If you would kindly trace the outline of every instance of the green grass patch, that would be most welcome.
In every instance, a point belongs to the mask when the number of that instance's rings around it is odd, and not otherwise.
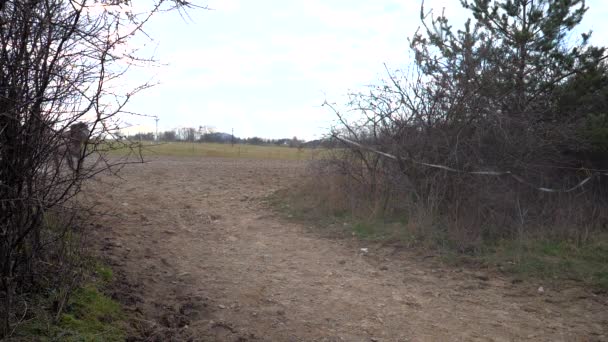
[[[51,294],[46,297],[38,296],[35,301],[35,311],[30,319],[18,326],[11,340],[19,341],[80,341],[84,342],[111,341],[124,341],[127,336],[127,318],[122,309],[120,304],[104,294],[103,290],[113,279],[113,273],[111,269],[104,265],[95,262],[90,279],[72,293],[61,315],[56,318],[53,312],[55,305],[55,297]]]
[[[321,157],[324,153],[324,149],[296,148],[292,148],[285,146],[278,146],[237,144],[203,143],[171,142],[164,143],[148,142],[143,141],[141,144],[141,150],[144,157],[161,156],[196,157],[217,157],[236,158],[259,159],[298,160],[308,160]],[[127,152],[126,148],[117,148],[110,153],[119,155]]]
[[[61,334],[63,340],[70,341],[124,341],[126,337],[124,330],[121,326],[124,316],[120,304],[103,294],[96,286],[90,284],[76,290],[70,299],[66,313],[62,314],[57,327]]]
[[[378,231],[373,223],[361,222],[356,222],[352,227],[352,229],[356,236],[366,239],[372,238],[378,236]]]
[[[405,234],[400,222],[392,220],[385,221],[377,219],[375,220],[367,220],[357,219],[351,216],[347,218],[346,222],[343,226],[352,231],[354,235],[364,240],[379,241],[385,241],[389,240],[394,241],[400,240],[401,241],[407,241],[409,245],[412,238],[409,234]]]
[[[572,241],[549,239],[526,239],[502,241],[484,251],[480,256],[487,263],[497,265],[507,271],[523,277],[538,277],[543,279],[572,280],[603,289],[608,291],[608,234],[597,234],[586,243],[577,243]]]
[[[110,283],[113,279],[114,277],[112,269],[100,263],[96,263],[95,266],[95,272],[98,277],[105,283]]]

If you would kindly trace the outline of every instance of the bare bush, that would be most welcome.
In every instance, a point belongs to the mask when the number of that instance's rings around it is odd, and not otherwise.
[[[59,271],[49,277],[58,277],[59,290],[64,292],[55,309],[60,312],[73,284],[72,270],[66,254],[73,242],[73,219],[78,204],[69,200],[78,194],[84,181],[103,171],[114,171],[126,162],[124,158],[108,158],[106,152],[120,147],[128,151],[132,144],[115,139],[118,131],[118,116],[130,98],[148,85],[142,85],[130,90],[121,91],[116,82],[132,63],[144,63],[126,43],[161,6],[165,1],[156,2],[150,12],[134,14],[129,1],[105,1],[39,0],[17,1],[0,1],[0,278],[0,338],[10,335],[13,325],[22,315],[14,310],[17,300],[48,279],[42,276],[44,270]],[[176,1],[169,6],[187,6],[186,2]]]
[[[342,124],[332,135],[344,142],[342,155],[333,161],[376,202],[375,196],[382,196],[380,209],[385,212],[393,210],[409,217],[433,217],[428,229],[439,229],[463,251],[485,240],[539,233],[582,238],[591,229],[601,229],[608,221],[606,206],[608,186],[605,168],[608,140],[594,139],[590,131],[604,132],[606,125],[597,121],[590,124],[591,113],[606,113],[608,108],[602,105],[608,92],[608,76],[603,48],[589,47],[586,34],[579,45],[568,47],[565,43],[566,35],[581,19],[586,10],[584,3],[497,1],[490,5],[483,1],[464,1],[464,5],[472,11],[475,21],[467,22],[464,29],[454,33],[445,16],[432,18],[422,9],[420,15],[425,28],[410,40],[417,65],[408,72],[389,71],[386,82],[370,89],[369,93],[352,94],[349,107],[362,115],[352,121],[332,107]],[[576,109],[566,100],[575,88],[589,100]],[[591,80],[594,86],[583,90]]]

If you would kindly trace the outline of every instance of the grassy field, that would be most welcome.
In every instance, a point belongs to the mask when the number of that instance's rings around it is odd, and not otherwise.
[[[317,158],[324,153],[322,149],[316,149],[304,148],[300,149],[283,146],[263,146],[239,144],[200,143],[172,142],[160,143],[142,141],[141,146],[143,155],[147,157],[156,156],[218,157],[237,158],[260,159],[297,160],[308,160]],[[118,154],[124,152],[121,148],[112,152]]]

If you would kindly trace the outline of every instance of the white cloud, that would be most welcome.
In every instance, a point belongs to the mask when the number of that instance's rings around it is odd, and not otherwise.
[[[211,9],[214,10],[225,12],[232,12],[237,11],[241,9],[241,1],[237,0],[211,0],[207,2],[206,6]]]
[[[149,53],[158,45],[157,56],[169,65],[158,68],[140,69],[124,82],[130,85],[156,77],[162,84],[133,101],[129,109],[160,116],[163,129],[181,125],[212,125],[221,130],[229,130],[234,127],[239,136],[255,135],[272,137],[285,136],[313,137],[322,133],[334,118],[326,108],[318,108],[327,95],[328,100],[340,102],[349,89],[359,89],[364,85],[374,83],[385,74],[383,63],[387,63],[390,70],[410,64],[407,40],[419,26],[420,1],[398,1],[394,0],[374,1],[333,0],[281,1],[210,0],[208,5],[215,10],[190,12],[192,20],[184,20],[176,14],[165,14],[153,20],[147,31],[156,41],[140,40],[150,46]],[[433,9],[438,14],[443,9],[455,28],[460,28],[468,14],[456,0],[425,0],[425,10]],[[605,18],[608,6],[596,0],[587,2],[591,9],[584,25],[596,30],[595,39],[606,44],[604,35],[599,35],[606,27]],[[130,118],[129,120],[146,124],[148,119]]]

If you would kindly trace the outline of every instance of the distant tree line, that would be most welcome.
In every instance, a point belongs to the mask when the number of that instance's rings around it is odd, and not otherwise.
[[[205,126],[200,126],[198,129],[190,127],[164,131],[158,133],[158,140],[154,132],[143,132],[126,136],[131,140],[148,141],[175,142],[190,142],[211,143],[238,144],[263,145],[284,146],[297,148],[302,147],[316,148],[319,147],[336,147],[336,141],[329,139],[322,139],[307,141],[294,137],[290,138],[270,139],[257,137],[240,138],[228,133],[221,132],[217,132]]]

